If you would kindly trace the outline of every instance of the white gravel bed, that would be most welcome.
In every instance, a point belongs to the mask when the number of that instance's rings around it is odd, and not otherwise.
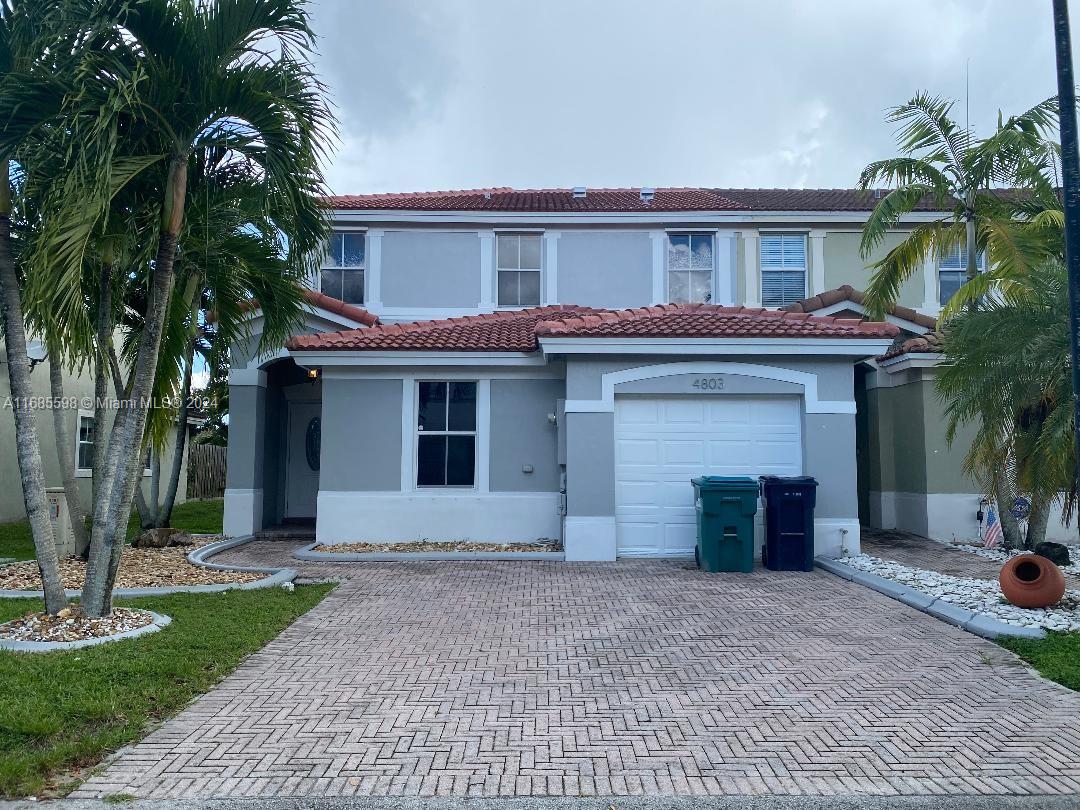
[[[1025,550],[1010,550],[1002,548],[987,548],[972,544],[956,543],[951,546],[983,558],[1003,563],[1013,557],[1032,552]],[[1067,545],[1070,557],[1070,565],[1061,567],[1064,573],[1080,576],[1080,546],[1074,545]]]
[[[1056,605],[1045,609],[1028,609],[1016,607],[1005,601],[997,581],[953,576],[908,566],[868,555],[863,554],[835,560],[851,567],[906,585],[920,592],[983,615],[1017,626],[1040,628],[1055,631],[1080,631],[1080,591],[1068,591]]]
[[[154,616],[150,612],[127,608],[114,608],[109,616],[101,618],[86,617],[77,606],[62,609],[55,617],[41,612],[29,613],[19,618],[0,625],[0,639],[25,642],[73,642],[113,636],[141,628],[154,622]]]

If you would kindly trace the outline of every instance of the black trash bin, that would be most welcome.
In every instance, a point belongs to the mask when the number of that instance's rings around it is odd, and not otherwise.
[[[765,542],[762,552],[762,562],[769,570],[792,571],[812,571],[814,563],[814,512],[818,482],[812,477],[795,477],[761,476],[760,481],[765,508]]]

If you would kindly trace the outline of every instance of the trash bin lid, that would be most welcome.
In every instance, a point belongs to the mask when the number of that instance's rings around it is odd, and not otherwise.
[[[754,479],[748,476],[702,476],[697,478],[691,479],[691,483],[700,489],[707,490],[723,490],[730,491],[757,490],[758,484]]]
[[[813,476],[777,476],[769,475],[759,477],[759,481],[763,484],[802,485],[809,485],[816,486],[819,484]]]

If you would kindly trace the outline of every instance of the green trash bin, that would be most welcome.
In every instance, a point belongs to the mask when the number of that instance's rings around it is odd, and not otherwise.
[[[756,480],[743,476],[704,476],[691,480],[694,487],[698,530],[695,557],[700,568],[708,572],[752,572],[754,552],[754,517],[757,511],[758,485]]]

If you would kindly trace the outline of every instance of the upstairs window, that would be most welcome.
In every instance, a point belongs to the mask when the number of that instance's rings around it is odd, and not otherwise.
[[[498,306],[510,307],[539,306],[541,299],[541,277],[542,259],[541,238],[540,234],[497,234],[497,268]]]
[[[475,486],[477,407],[477,383],[454,381],[423,381],[418,383],[417,438],[417,475],[416,482],[418,487],[471,487]]]
[[[351,304],[364,304],[365,234],[356,232],[333,231],[321,271],[320,289],[323,294]]]
[[[939,304],[944,306],[966,281],[966,247],[962,244],[957,244],[941,261],[938,274],[939,298]],[[976,266],[979,273],[986,270],[986,256],[985,251],[980,251],[977,255]]]
[[[761,239],[761,295],[762,305],[766,307],[784,307],[806,298],[807,256],[806,237],[802,234],[762,234]]]
[[[668,238],[667,263],[668,289],[668,302],[673,303],[708,303],[712,297],[712,280],[714,264],[713,235],[709,234],[687,233],[669,233]]]

